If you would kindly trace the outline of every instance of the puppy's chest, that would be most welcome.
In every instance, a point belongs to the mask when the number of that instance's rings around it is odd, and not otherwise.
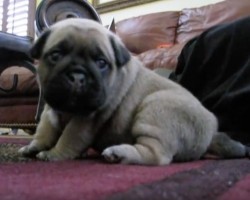
[[[134,144],[134,140],[132,136],[131,131],[133,124],[133,116],[127,112],[126,113],[126,109],[124,112],[120,112],[115,113],[113,117],[104,124],[97,134],[93,145],[94,148],[100,151],[112,145],[116,145],[124,143],[130,144]]]

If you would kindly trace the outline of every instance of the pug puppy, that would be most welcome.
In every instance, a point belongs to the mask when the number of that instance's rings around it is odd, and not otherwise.
[[[38,74],[38,81],[43,92],[46,103],[34,137],[30,144],[21,148],[18,152],[23,156],[35,156],[40,159],[53,161],[58,160],[74,159],[79,157],[91,147],[102,153],[105,159],[112,163],[151,165],[165,165],[175,161],[187,161],[200,159],[207,152],[211,152],[225,158],[245,157],[248,151],[244,145],[229,138],[226,134],[218,132],[216,117],[205,108],[201,104],[192,94],[179,85],[145,68],[141,62],[131,55],[117,36],[96,22],[85,19],[67,19],[55,24],[38,39],[31,50],[32,58],[39,59]]]

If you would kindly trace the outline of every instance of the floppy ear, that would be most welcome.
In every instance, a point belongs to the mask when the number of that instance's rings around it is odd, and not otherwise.
[[[37,40],[33,46],[31,47],[30,52],[31,57],[35,59],[39,59],[40,58],[45,44],[47,39],[51,32],[52,31],[48,30],[43,33],[42,34]]]
[[[116,66],[121,67],[124,65],[130,60],[131,56],[129,52],[122,43],[118,41],[112,36],[110,36],[110,40],[114,53],[116,61]]]

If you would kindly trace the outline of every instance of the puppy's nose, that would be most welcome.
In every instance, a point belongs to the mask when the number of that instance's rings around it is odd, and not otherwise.
[[[67,74],[69,80],[72,84],[83,85],[85,81],[85,75],[82,73],[72,72]]]

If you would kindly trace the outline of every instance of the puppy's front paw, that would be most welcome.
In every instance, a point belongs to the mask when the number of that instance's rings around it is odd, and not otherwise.
[[[30,144],[30,145],[25,146],[21,148],[18,150],[18,154],[25,157],[35,157],[38,152],[39,152],[39,148],[37,146],[33,145]]]
[[[70,160],[74,159],[77,157],[73,154],[69,154],[66,152],[59,151],[59,150],[55,148],[51,148],[53,149],[47,151],[43,151],[37,154],[36,157],[41,160],[48,161],[55,161]]]
[[[55,161],[64,160],[64,158],[58,153],[52,149],[52,150],[47,151],[43,151],[37,154],[36,157],[41,160],[46,161]]]

